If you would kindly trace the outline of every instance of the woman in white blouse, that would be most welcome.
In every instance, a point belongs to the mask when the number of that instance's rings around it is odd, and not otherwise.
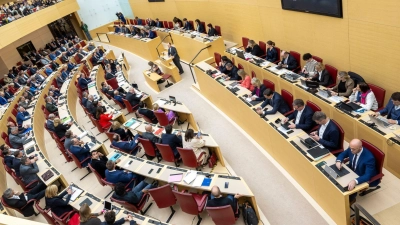
[[[364,83],[361,83],[357,85],[357,87],[353,89],[353,92],[350,97],[349,96],[350,101],[354,102],[359,105],[363,108],[367,110],[374,110],[378,109],[378,104],[375,96],[368,84]]]
[[[206,147],[204,147],[205,145],[205,140],[203,140],[201,136],[195,136],[194,133],[193,129],[188,129],[185,133],[185,137],[183,140],[183,148],[192,149],[193,149],[194,152],[197,158],[203,153],[206,153],[201,156],[202,165],[206,164],[210,154],[209,151],[210,150]]]

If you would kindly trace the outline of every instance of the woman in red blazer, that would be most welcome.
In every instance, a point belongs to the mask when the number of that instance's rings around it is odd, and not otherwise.
[[[96,119],[100,120],[98,121],[101,127],[103,128],[107,128],[111,126],[113,124],[110,122],[112,118],[112,114],[108,114],[104,113],[103,108],[101,107],[97,107],[96,112]]]
[[[241,69],[237,72],[238,74],[242,79],[242,80],[238,82],[242,85],[241,86],[246,88],[250,90],[251,91],[255,90],[254,89],[254,87],[251,83],[251,79],[249,75],[247,75],[243,69]]]
[[[15,94],[18,90],[18,88],[15,88],[14,84],[12,83],[7,87],[9,88],[9,92],[12,92],[10,93]]]

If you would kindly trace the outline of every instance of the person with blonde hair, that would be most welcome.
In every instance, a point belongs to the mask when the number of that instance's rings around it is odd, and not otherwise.
[[[239,81],[238,81],[242,87],[246,88],[251,91],[255,90],[254,89],[254,87],[251,83],[251,79],[250,76],[246,74],[246,72],[242,69],[241,68],[238,72],[238,74],[242,79]]]
[[[66,125],[63,124],[59,118],[55,118],[53,124],[54,122],[54,130],[56,134],[59,138],[63,138],[64,137],[67,130],[71,128],[72,122],[70,122]]]
[[[63,214],[74,210],[72,206],[68,205],[71,198],[72,192],[72,188],[68,187],[67,190],[58,195],[58,188],[55,184],[48,186],[45,191],[45,197],[46,207],[51,209],[52,212],[60,218]],[[65,195],[67,195],[66,200],[62,200]]]
[[[339,78],[336,85],[332,88],[328,88],[329,91],[331,91],[331,94],[335,96],[341,96],[348,97],[352,94],[355,84],[353,80],[348,74],[348,73],[344,71],[340,71],[338,74],[338,78]]]
[[[265,99],[264,95],[263,94],[266,89],[265,85],[261,83],[259,79],[254,77],[253,79],[252,77],[251,84],[252,84],[254,88],[251,95],[251,99],[254,101],[264,101]]]
[[[164,109],[160,108],[158,104],[156,103],[154,103],[153,106],[153,111],[156,112],[160,112],[165,113],[168,119],[168,121],[170,121],[175,117],[177,117],[175,112],[171,110],[169,111],[165,111]]]
[[[318,82],[320,86],[321,85],[326,87],[330,85],[331,85],[332,81],[331,74],[330,76],[329,72],[325,69],[323,64],[319,62],[317,62],[315,66],[315,72],[313,77],[310,77],[306,79]]]
[[[264,55],[264,52],[263,51],[259,46],[254,40],[249,40],[248,43],[248,45],[245,50],[246,50],[246,52],[250,53],[255,56],[259,57]]]
[[[183,148],[192,149],[193,149],[197,159],[201,154],[203,154],[201,158],[200,159],[202,163],[200,164],[204,165],[207,164],[207,161],[210,155],[209,149],[205,146],[206,141],[204,139],[203,140],[201,135],[199,136],[194,134],[194,130],[192,129],[188,129],[185,133],[185,138],[182,140],[183,144]]]
[[[118,121],[114,121],[111,126],[110,131],[111,132],[119,134],[120,138],[123,140],[131,140],[133,137],[134,136],[130,130],[123,127],[121,127],[121,125]]]
[[[96,218],[102,214],[102,212],[98,213],[92,213],[90,208],[88,204],[86,203],[84,203],[79,210],[80,220],[80,225],[101,225],[102,221],[98,218]]]

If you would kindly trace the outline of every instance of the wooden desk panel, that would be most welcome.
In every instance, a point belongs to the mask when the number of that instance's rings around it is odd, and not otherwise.
[[[107,35],[110,41],[111,46],[112,45],[131,52],[132,53],[141,57],[146,60],[153,61],[159,58],[156,49],[157,46],[161,41],[160,37],[157,37],[151,40],[147,41],[140,40],[133,38],[129,38],[124,36],[108,33]]]

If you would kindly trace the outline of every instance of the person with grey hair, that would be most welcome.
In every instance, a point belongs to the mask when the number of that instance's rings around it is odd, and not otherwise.
[[[52,112],[51,115],[50,113],[46,122],[47,129],[51,130],[52,131],[56,130],[55,129],[54,126],[54,122],[55,116]]]
[[[38,159],[37,157],[29,158],[26,156],[21,157],[20,174],[25,185],[27,185],[32,182],[37,181],[38,181],[36,185],[35,185],[33,189],[33,193],[38,193],[41,191],[46,189],[46,186],[42,181],[37,174],[40,171],[36,162]]]
[[[28,100],[23,96],[22,95],[18,104],[20,106],[25,107],[23,108],[28,108],[30,103],[29,100]]]
[[[34,202],[30,202],[28,206],[28,201],[29,201],[33,199],[38,200],[39,200],[44,197],[45,193],[45,189],[35,194],[33,189],[29,191],[26,193],[23,192],[21,193],[10,188],[7,188],[3,194],[2,196],[5,203],[11,207],[20,209],[22,213],[25,217],[28,217],[34,215],[36,216],[40,214],[35,212],[34,207],[33,209]]]
[[[71,130],[67,130],[65,134],[65,137],[64,146],[66,150],[70,150],[70,148],[73,144],[73,139],[78,137],[77,136],[76,134],[75,136]]]
[[[94,111],[95,113],[95,107],[93,103],[94,102],[94,98],[93,95],[89,95],[88,98],[87,102],[86,103],[86,107],[89,112],[93,114]]]
[[[132,107],[133,107],[139,104],[140,100],[141,102],[142,95],[138,96],[136,95],[135,90],[132,86],[131,88],[130,86],[129,91],[126,95],[126,100],[128,100]]]
[[[19,176],[20,178],[20,174],[19,170],[20,172],[21,159],[24,155],[24,151],[20,150],[13,152],[13,154],[14,158],[12,163],[12,167],[14,170],[18,178]]]
[[[82,105],[86,108],[86,106],[88,99],[88,93],[87,92],[83,92],[81,101]]]
[[[21,125],[22,127],[23,121],[29,120],[31,117],[31,115],[27,112],[26,112],[25,108],[20,106],[19,109],[19,110],[16,117],[17,123],[20,127]]]
[[[288,126],[290,129],[301,129],[305,131],[305,132],[309,132],[315,125],[315,123],[312,118],[314,113],[314,112],[309,106],[305,105],[304,101],[301,99],[295,99],[293,102],[293,108],[295,109],[293,113],[292,113],[282,121],[285,123],[293,119],[293,123]]]
[[[72,140],[72,144],[69,148],[70,152],[81,162],[82,166],[83,167],[87,167],[89,160],[84,160],[89,157],[90,157],[90,149],[88,145],[86,145],[81,141],[76,138],[73,138]]]
[[[52,99],[49,97],[47,97],[46,100],[46,106],[45,106],[47,110],[51,113],[59,112],[58,111],[58,110],[57,106],[52,103]]]
[[[22,149],[24,141],[27,139],[29,134],[28,133],[24,134],[20,134],[17,127],[13,127],[11,130],[11,134],[9,136],[9,141],[12,148],[17,149]]]
[[[312,118],[316,123],[320,125],[317,131],[310,133],[310,137],[316,141],[330,151],[336,150],[337,148],[338,150],[341,145],[340,140],[340,132],[338,127],[335,122],[331,121],[326,115],[326,114],[320,111],[316,111],[318,112],[315,112]]]
[[[241,78],[238,74],[238,68],[234,65],[232,63],[228,62],[227,64],[226,62],[225,69],[226,69],[225,72],[223,76],[225,80],[232,80],[237,81],[241,80]]]

